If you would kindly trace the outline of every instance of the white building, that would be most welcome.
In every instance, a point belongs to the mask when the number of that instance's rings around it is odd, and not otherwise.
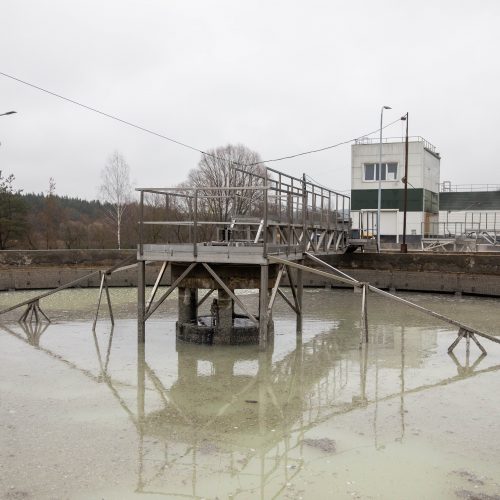
[[[421,137],[410,137],[409,142],[408,168],[407,239],[420,239],[421,235],[427,233],[439,218],[440,156],[435,147]],[[351,172],[351,213],[354,233],[358,230],[361,237],[375,236],[377,232],[378,180],[380,144],[378,139],[362,138],[352,145],[351,157],[352,161]],[[400,138],[385,138],[382,145],[381,194],[381,226],[380,230],[381,240],[398,242],[403,232],[405,153],[405,140]]]

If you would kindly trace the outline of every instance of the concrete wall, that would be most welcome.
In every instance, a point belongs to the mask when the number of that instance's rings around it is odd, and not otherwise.
[[[49,250],[47,251],[0,251],[0,290],[45,289],[55,288],[99,270],[105,270],[135,254],[134,250]],[[112,274],[109,280],[109,286],[136,286],[137,280],[137,272],[136,268]],[[148,284],[153,284],[158,272],[159,265],[147,265],[146,270],[146,277]],[[78,287],[99,287],[99,274],[79,283]]]
[[[475,294],[480,295],[500,296],[500,259],[498,255],[486,254],[447,254],[415,253],[403,254],[394,252],[381,254],[369,253],[358,253],[328,256],[325,260],[361,281],[367,281],[376,286],[387,289]],[[128,251],[56,251],[0,251],[0,290],[54,288],[96,270],[108,268],[135,252]],[[136,286],[137,269],[132,269],[112,275],[110,286]],[[334,282],[306,273],[304,277],[304,286],[339,286]],[[153,284],[158,272],[159,265],[146,266],[148,284]],[[99,287],[98,276],[80,283],[81,287]],[[170,277],[166,276],[162,284],[168,283]],[[306,261],[307,265],[312,265],[310,261]]]
[[[406,254],[396,253],[387,254],[365,253],[348,254],[327,256],[324,260],[358,280],[368,282],[379,288],[414,291],[457,293],[492,296],[500,296],[500,259],[498,255],[486,254],[444,254],[410,253]],[[340,286],[336,283],[310,274],[304,276],[304,286]]]

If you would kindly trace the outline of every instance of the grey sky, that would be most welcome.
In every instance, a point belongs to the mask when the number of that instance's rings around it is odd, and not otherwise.
[[[436,145],[442,156],[442,179],[458,183],[498,183],[500,75],[500,0],[367,1],[234,1],[2,0],[0,70],[202,149],[240,142],[257,151],[266,159],[328,145],[377,129],[381,104],[393,106],[386,114],[386,123],[410,111],[410,135],[420,135]],[[134,185],[169,186],[184,180],[188,170],[196,166],[199,154],[133,129],[0,76],[0,112],[17,109],[18,115],[0,117],[0,170],[16,175],[17,185],[27,191],[47,191],[50,176],[55,178],[58,193],[92,198],[96,196],[100,171],[110,153],[118,149],[130,163]],[[270,165],[297,176],[304,171],[324,184],[342,191],[350,188],[350,145],[333,150]],[[400,122],[384,132],[385,136],[402,136]]]

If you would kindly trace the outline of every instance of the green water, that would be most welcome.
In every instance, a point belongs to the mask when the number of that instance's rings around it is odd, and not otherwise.
[[[361,297],[348,290],[306,290],[302,335],[297,337],[294,317],[283,301],[275,303],[275,340],[273,350],[262,354],[253,347],[214,347],[177,344],[175,340],[176,299],[173,295],[148,322],[145,350],[136,347],[135,290],[114,288],[111,292],[117,323],[112,330],[104,310],[94,335],[91,327],[97,290],[69,290],[41,302],[42,308],[55,322],[49,326],[23,328],[14,321],[22,311],[11,314],[0,325],[0,498],[73,498],[90,499],[165,498],[247,499],[416,498],[500,498],[500,345],[483,341],[489,355],[483,358],[472,344],[469,359],[462,344],[451,358],[446,349],[456,336],[455,328],[383,298],[369,294],[369,348],[358,349]],[[500,334],[498,300],[440,295],[404,294],[404,297],[492,334]],[[0,294],[0,308],[25,299],[34,292]],[[252,308],[257,308],[257,294],[246,292],[242,299]]]

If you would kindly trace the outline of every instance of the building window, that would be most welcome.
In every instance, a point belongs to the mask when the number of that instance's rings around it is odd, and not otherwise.
[[[398,181],[397,171],[398,173],[398,163],[382,163],[381,176],[381,180],[386,181]],[[364,181],[379,181],[379,164],[371,163],[364,163]]]

